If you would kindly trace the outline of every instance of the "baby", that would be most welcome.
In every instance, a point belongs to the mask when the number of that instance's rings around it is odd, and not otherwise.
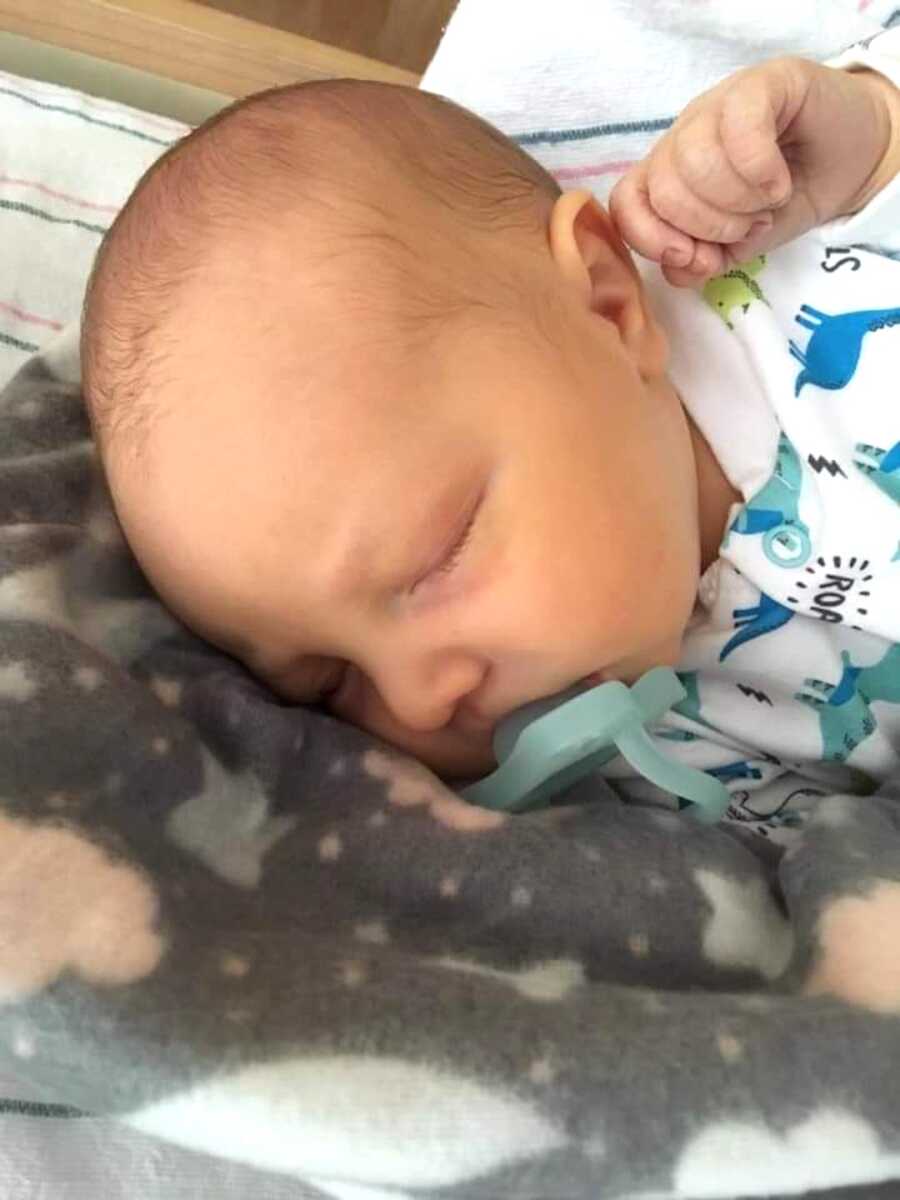
[[[899,225],[900,100],[876,46],[846,54],[838,69],[787,58],[736,75],[692,103],[643,163],[617,186],[608,212],[586,191],[565,192],[522,150],[475,116],[434,95],[386,85],[339,80],[280,89],[240,102],[184,139],[148,172],[107,235],[88,290],[83,325],[83,386],[121,525],[149,579],[173,612],[292,702],[317,701],[449,776],[474,777],[492,768],[491,730],[512,708],[581,681],[634,680],[655,664],[678,665],[689,699],[658,728],[668,752],[717,775],[733,792],[732,818],[750,820],[771,836],[824,791],[867,788],[900,767],[900,412],[890,388],[900,362],[900,265],[850,243],[882,244]],[[650,787],[617,762],[611,769],[624,793],[642,797]],[[845,229],[818,236],[813,228],[855,212]],[[626,242],[647,259],[639,273]]]

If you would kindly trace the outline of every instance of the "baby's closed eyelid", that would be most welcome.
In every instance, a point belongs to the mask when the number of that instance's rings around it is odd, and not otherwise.
[[[411,584],[408,589],[411,596],[438,582],[441,576],[451,575],[466,550],[481,514],[488,488],[483,487],[468,510],[464,512],[462,525],[458,527],[439,554],[434,557],[427,569],[421,572]]]
[[[425,583],[437,576],[450,574],[457,564],[463,553],[471,536],[476,521],[477,513],[477,508],[469,518],[463,529],[450,546],[426,572],[415,580],[410,589],[410,594],[415,594]]]

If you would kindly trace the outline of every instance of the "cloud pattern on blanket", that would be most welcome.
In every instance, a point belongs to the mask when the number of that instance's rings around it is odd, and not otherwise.
[[[822,801],[795,848],[780,863],[756,856],[737,837],[658,810],[624,806],[605,783],[585,781],[557,808],[514,819],[470,808],[426,770],[316,710],[284,706],[237,664],[179,627],[153,596],[122,540],[92,455],[64,453],[88,431],[65,346],[32,361],[0,397],[0,693],[0,1065],[23,1066],[45,1096],[114,1116],[172,1141],[313,1181],[490,1199],[527,1195],[730,1196],[734,1177],[747,1195],[882,1177],[900,1169],[900,1096],[894,1066],[900,1052],[900,790]],[[20,390],[39,402],[43,380],[48,425],[39,439],[20,428]],[[842,1142],[841,1168],[823,1149]]]
[[[776,1192],[798,1194],[842,1184],[875,1183],[896,1178],[900,1170],[900,1154],[886,1152],[874,1127],[852,1113],[836,1109],[820,1109],[799,1123],[782,1130],[774,1130],[756,1121],[727,1120],[710,1124],[687,1145],[675,1171],[676,1193],[694,1200],[710,1200],[742,1191],[744,1195],[770,1195]]]
[[[8,1006],[54,983],[63,972],[71,972],[88,983],[103,986],[133,984],[156,969],[164,952],[164,941],[157,929],[157,898],[145,875],[129,863],[117,861],[76,831],[45,822],[35,823],[6,817],[0,812],[0,1003]],[[65,793],[57,793],[45,800],[45,806],[61,813],[65,810]]]
[[[400,1059],[345,1056],[298,1059],[250,1067],[230,1076],[217,1078],[125,1117],[131,1126],[200,1150],[218,1151],[224,1127],[230,1130],[234,1158],[258,1166],[276,1166],[281,1170],[310,1177],[388,1186],[435,1188],[458,1183],[560,1150],[568,1141],[562,1126],[525,1098],[488,1087],[451,1072],[438,1071]],[[398,1155],[398,1146],[410,1147],[403,1163]]]

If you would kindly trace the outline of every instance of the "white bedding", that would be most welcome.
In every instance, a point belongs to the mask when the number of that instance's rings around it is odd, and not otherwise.
[[[521,143],[550,170],[564,187],[590,187],[603,200],[629,163],[641,158],[666,125],[693,97],[736,69],[787,53],[820,60],[900,18],[900,6],[892,0],[762,0],[742,4],[731,0],[558,0],[547,6],[503,0],[462,0],[423,80],[422,87],[448,96],[480,114]]]
[[[0,383],[60,329],[78,316],[85,280],[102,235],[143,171],[163,150],[186,131],[184,125],[62,88],[0,72],[0,245],[2,249],[2,285],[0,289]]]

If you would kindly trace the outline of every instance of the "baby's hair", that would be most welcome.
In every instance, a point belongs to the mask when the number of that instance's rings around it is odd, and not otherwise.
[[[140,460],[150,431],[165,409],[165,390],[179,378],[179,346],[185,344],[177,305],[187,284],[203,280],[215,247],[302,214],[322,236],[308,239],[311,262],[341,258],[341,248],[375,256],[362,276],[372,288],[370,314],[385,313],[422,331],[465,307],[490,303],[491,261],[484,236],[470,246],[472,284],[451,283],[429,267],[433,243],[380,201],[379,183],[388,172],[428,202],[458,257],[466,255],[465,232],[509,239],[517,234],[546,245],[546,224],[560,189],[552,177],[517,145],[480,118],[438,95],[399,86],[351,80],[333,80],[288,86],[253,95],[221,111],[172,147],[149,169],[103,239],[87,289],[82,320],[82,368],[85,397],[97,443],[105,458]],[[392,281],[385,300],[378,293],[380,272]],[[304,265],[291,262],[284,269],[297,272]]]

